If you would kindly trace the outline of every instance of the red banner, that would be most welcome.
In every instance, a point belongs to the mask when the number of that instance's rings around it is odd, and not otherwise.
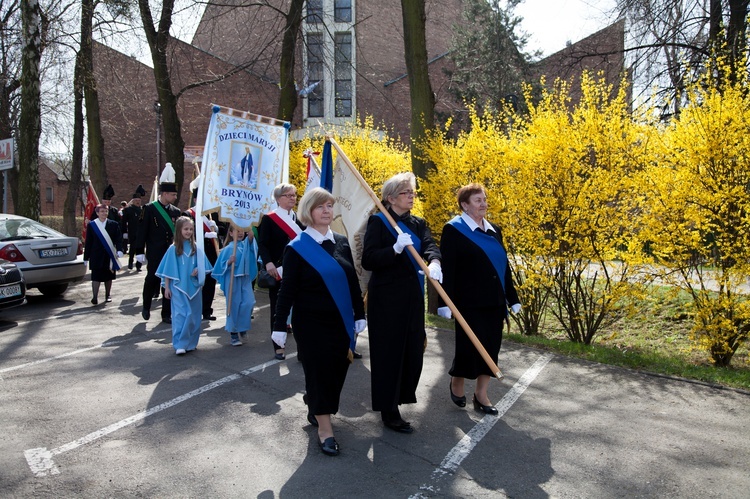
[[[85,241],[87,229],[87,226],[93,214],[96,207],[99,203],[98,197],[90,181],[87,181],[87,188],[86,203],[84,211],[84,218],[82,235],[82,239]]]

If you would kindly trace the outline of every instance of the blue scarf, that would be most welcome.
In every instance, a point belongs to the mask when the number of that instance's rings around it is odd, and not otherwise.
[[[447,222],[452,226],[483,250],[494,267],[497,273],[504,292],[505,292],[505,274],[506,270],[507,254],[502,245],[495,237],[480,230],[471,230],[464,220],[459,215]]]
[[[403,233],[407,233],[411,236],[414,248],[419,255],[421,252],[421,241],[403,222],[399,221],[396,223]],[[414,268],[417,274],[422,292],[424,295],[424,285],[425,279],[420,266],[413,256],[411,252],[405,249],[406,253]],[[398,238],[398,233],[388,221],[383,213],[379,212],[377,215],[382,221],[396,239]]]
[[[354,352],[355,344],[353,306],[348,282],[346,274],[340,264],[330,255],[308,234],[303,232],[293,239],[289,244],[313,269],[317,271],[323,280],[338,309],[348,335],[350,339],[350,349]]]

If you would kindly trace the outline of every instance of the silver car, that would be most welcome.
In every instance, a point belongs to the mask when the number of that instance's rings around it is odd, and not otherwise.
[[[36,221],[20,216],[8,214],[0,214],[0,258],[14,263],[22,272],[27,288],[36,288],[46,296],[57,296],[63,294],[70,283],[82,281],[86,273],[86,267],[83,261],[83,246],[79,238],[66,236]]]

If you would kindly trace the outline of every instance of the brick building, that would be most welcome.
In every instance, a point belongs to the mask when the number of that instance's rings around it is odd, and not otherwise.
[[[319,122],[328,130],[333,125],[369,116],[394,134],[408,142],[410,119],[409,87],[403,54],[403,28],[399,0],[308,0],[297,52],[295,80],[301,92],[292,125],[292,138],[320,132]],[[181,93],[177,104],[186,146],[185,178],[180,207],[187,209],[191,156],[204,145],[212,103],[272,117],[276,115],[279,97],[279,56],[284,17],[268,7],[240,7],[238,1],[238,6],[229,7],[230,2],[208,3],[191,44],[175,40],[169,45],[173,90]],[[167,160],[162,143],[157,149],[158,114],[155,109],[156,93],[152,69],[132,58],[101,44],[94,44],[95,68],[103,122],[108,177],[116,192],[115,200],[128,199],[138,184],[143,184],[150,196],[154,180]],[[541,61],[537,66],[538,74],[547,74],[549,82],[556,76],[566,78],[585,69],[603,69],[615,83],[623,69],[624,23],[617,23]],[[452,25],[461,19],[462,0],[432,0],[427,3],[427,40],[431,82],[436,96],[436,112],[449,116],[464,107],[451,99],[443,67],[450,62],[447,57],[452,37]],[[211,82],[197,87],[192,84],[207,81]],[[594,57],[588,56],[592,51],[601,55]]]

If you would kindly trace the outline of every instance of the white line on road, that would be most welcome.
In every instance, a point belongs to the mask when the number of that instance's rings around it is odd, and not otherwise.
[[[230,382],[277,364],[283,361],[276,359],[225,377],[144,411],[128,417],[76,440],[50,450],[44,447],[29,449],[23,452],[33,474],[38,477],[61,474],[53,460],[54,456],[73,450],[123,428],[199,395]],[[287,360],[294,357],[298,354],[294,352],[286,355]]]
[[[435,494],[439,493],[442,480],[456,471],[464,460],[482,439],[519,398],[552,358],[553,354],[545,354],[540,357],[523,375],[512,387],[495,407],[499,410],[497,415],[487,415],[474,426],[449,452],[438,467],[432,473],[429,482],[421,486],[420,490]],[[429,497],[420,493],[410,496],[410,499],[417,499]]]

